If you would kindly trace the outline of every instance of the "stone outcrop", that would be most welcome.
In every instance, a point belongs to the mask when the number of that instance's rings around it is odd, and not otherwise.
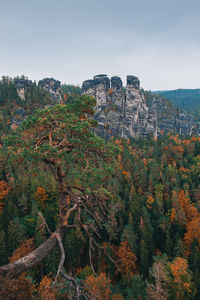
[[[61,95],[60,91],[61,89],[61,85],[60,81],[58,81],[52,78],[46,78],[44,79],[39,81],[38,86],[42,89],[47,91],[50,95],[53,100],[53,103],[60,103],[61,99]],[[26,91],[29,87],[33,86],[33,82],[22,75],[21,77],[17,77],[13,79],[13,82],[16,88],[18,96],[22,99],[20,100],[26,101],[25,97],[25,93]],[[22,107],[18,107],[13,113],[10,123],[11,128],[15,129],[16,128],[21,125],[26,118],[27,117],[25,109]],[[53,105],[51,103],[47,105],[44,107],[49,107]]]
[[[32,81],[27,79],[28,78],[23,77],[19,78],[17,76],[14,80],[14,83],[16,87],[18,95],[21,99],[22,100],[24,101],[25,99],[25,93],[26,89],[32,85],[33,84]]]
[[[146,138],[150,135],[158,137],[171,131],[186,135],[196,134],[200,135],[200,124],[195,121],[193,116],[187,113],[182,108],[177,108],[170,102],[161,96],[140,90],[140,82],[137,77],[130,75],[127,76],[127,80],[126,87],[123,87],[123,83],[120,77],[114,76],[110,79],[104,74],[94,76],[93,80],[88,80],[84,81],[82,87],[83,93],[90,95],[96,98],[96,113],[94,117],[98,122],[98,126],[95,130],[96,134],[109,138],[112,136],[119,137],[141,137]],[[61,82],[50,77],[39,81],[38,86],[49,93],[54,103],[60,103],[61,99]],[[18,94],[22,100],[25,100],[25,90],[34,84],[24,76],[13,79]],[[11,127],[15,128],[19,126],[26,117],[26,113],[23,107],[16,108],[11,123]],[[52,104],[46,105],[48,108]]]
[[[55,101],[59,103],[61,100],[61,96],[60,92],[61,90],[61,82],[52,78],[46,78],[44,79],[39,81],[38,84],[39,87],[47,91]],[[18,95],[21,99],[21,100],[25,100],[25,92],[27,88],[33,85],[33,83],[32,81],[27,79],[27,78],[23,76],[21,77],[17,77],[14,79],[14,83],[16,87]]]
[[[60,92],[61,88],[61,82],[52,78],[46,78],[42,80],[41,79],[38,83],[38,87],[39,86],[43,89],[47,90],[50,94],[52,98],[58,102],[62,101],[61,100],[61,96]]]
[[[98,122],[98,128],[96,129],[96,133],[107,137],[111,136],[128,137],[148,137],[150,134],[156,137],[170,131],[174,131],[178,133],[189,135],[195,133],[200,135],[200,124],[196,123],[193,117],[181,109],[177,109],[174,105],[165,99],[151,95],[150,100],[140,89],[140,82],[137,77],[129,75],[127,77],[127,84],[124,89],[122,81],[119,77],[115,76],[110,79],[105,74],[94,76],[93,80],[84,81],[82,87],[84,93],[95,97],[97,102],[95,118]]]

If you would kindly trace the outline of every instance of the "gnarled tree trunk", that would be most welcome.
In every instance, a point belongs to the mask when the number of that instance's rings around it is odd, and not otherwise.
[[[34,266],[38,264],[50,254],[55,247],[57,243],[57,237],[58,235],[61,239],[63,237],[64,233],[64,227],[59,227],[46,241],[33,251],[27,255],[23,257],[18,260],[6,265],[0,266],[0,276],[5,276],[9,274],[12,277],[16,276],[25,271],[26,271]]]

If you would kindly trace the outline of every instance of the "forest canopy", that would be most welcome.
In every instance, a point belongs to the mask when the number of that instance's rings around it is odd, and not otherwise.
[[[171,133],[160,139],[126,139],[112,138],[108,142],[94,135],[93,130],[97,123],[92,119],[96,100],[88,96],[79,96],[76,100],[64,105],[60,105],[37,111],[10,135],[3,135],[0,151],[0,270],[1,277],[0,282],[1,297],[8,298],[12,294],[17,299],[45,298],[60,299],[199,299],[200,276],[199,272],[200,256],[200,241],[199,236],[200,210],[200,137],[182,137]]]

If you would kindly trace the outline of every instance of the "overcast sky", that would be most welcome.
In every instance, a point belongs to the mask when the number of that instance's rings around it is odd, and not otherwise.
[[[96,74],[104,73],[110,76],[119,75],[123,80],[125,85],[126,75],[135,75],[139,77],[143,88],[153,90],[183,88],[200,88],[200,0],[89,0],[0,0],[0,75],[16,76],[23,74],[33,80],[37,80],[47,77],[53,77],[60,80],[64,83],[82,84],[82,81],[91,78]]]

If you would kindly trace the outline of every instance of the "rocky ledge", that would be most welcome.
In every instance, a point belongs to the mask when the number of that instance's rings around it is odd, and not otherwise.
[[[101,75],[97,75],[92,79],[84,81],[82,85],[83,93],[90,95],[96,98],[97,104],[95,118],[99,124],[96,133],[100,135],[108,137],[113,136],[126,137],[142,137],[147,138],[150,134],[157,138],[157,137],[171,131],[186,135],[196,134],[200,135],[200,124],[197,124],[192,116],[181,109],[178,109],[165,99],[151,95],[150,99],[147,98],[140,88],[140,81],[136,76],[128,75],[127,78],[126,87],[124,87],[121,78],[117,76],[115,76],[110,79],[104,74]]]

